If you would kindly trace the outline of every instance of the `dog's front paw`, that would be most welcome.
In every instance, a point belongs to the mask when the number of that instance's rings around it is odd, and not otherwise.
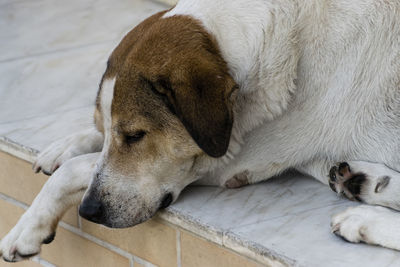
[[[394,223],[396,223],[397,219],[393,218],[393,211],[383,207],[362,205],[356,207],[352,207],[340,213],[333,216],[331,222],[331,229],[333,233],[349,242],[357,243],[362,242],[370,244],[385,246],[389,247],[387,243],[390,237],[385,234],[385,230],[388,230],[389,236],[392,231],[387,229]]]
[[[47,175],[50,175],[56,170],[65,162],[70,159],[79,155],[100,151],[101,151],[103,142],[103,137],[101,133],[95,130],[91,129],[71,135],[61,139],[54,142],[39,154],[33,166],[33,169],[36,173],[40,171]]]
[[[15,262],[28,259],[40,253],[42,243],[43,244],[47,244],[54,240],[55,234],[54,230],[51,225],[36,219],[28,214],[24,214],[16,225],[0,242],[0,257],[1,255],[6,262]]]
[[[46,175],[50,175],[65,161],[72,157],[73,155],[72,151],[69,148],[70,140],[58,140],[50,145],[39,154],[33,166],[33,170],[37,173],[41,171]]]

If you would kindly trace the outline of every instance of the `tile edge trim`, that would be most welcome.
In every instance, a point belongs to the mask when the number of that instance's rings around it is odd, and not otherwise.
[[[25,146],[14,141],[4,136],[0,136],[0,151],[5,152],[25,161],[32,163],[36,160],[37,155],[39,152],[38,150]]]

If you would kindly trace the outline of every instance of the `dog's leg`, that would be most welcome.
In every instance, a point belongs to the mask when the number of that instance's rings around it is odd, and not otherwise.
[[[350,242],[356,243],[363,242],[370,244],[377,245],[393,249],[400,250],[400,214],[387,208],[376,206],[360,205],[360,206],[348,208],[347,210],[333,216],[331,223],[332,232]]]
[[[278,175],[287,169],[291,167],[289,161],[281,160],[276,160],[270,156],[257,158],[259,157],[252,155],[247,147],[243,152],[236,156],[235,159],[226,166],[218,170],[213,174],[214,180],[218,181],[219,185],[229,188],[238,188],[243,186],[260,182]]]
[[[308,163],[301,166],[296,167],[296,170],[300,171],[302,173],[312,177],[316,179],[322,183],[328,185],[329,183],[329,177],[327,174],[329,171],[331,167],[331,162],[330,162],[326,160],[319,159],[321,160],[314,160]]]
[[[246,169],[246,170],[237,173],[233,175],[230,179],[226,180],[224,184],[223,185],[227,188],[237,188],[252,184],[269,179],[275,175],[276,174],[267,170],[258,172],[256,171],[250,171]]]
[[[96,152],[100,152],[102,148],[103,144],[103,134],[94,128],[87,130],[70,135],[64,138],[60,139],[56,141],[51,144],[39,154],[33,166],[34,171],[38,173],[41,169],[44,174],[50,175],[60,166],[65,162],[70,159],[79,155]]]
[[[369,204],[385,206],[393,209],[400,210],[400,198],[399,194],[400,190],[400,173],[382,164],[358,161],[349,161],[340,163],[332,167],[329,173],[330,179],[329,183],[334,191],[345,196],[351,200],[358,200]]]
[[[92,175],[99,153],[92,153],[73,158],[64,163],[48,180],[30,207],[21,217],[16,225],[0,242],[0,255],[7,261],[19,261],[30,257],[40,252],[41,245],[49,243],[53,240],[58,222],[70,206],[78,204],[81,200],[90,182]]]
[[[218,173],[214,176],[218,177],[219,184],[227,188],[238,188],[247,185],[252,184],[266,180],[282,172],[289,167],[282,164],[278,164],[273,162],[269,163],[254,165],[246,161],[237,161],[232,163],[221,172]]]

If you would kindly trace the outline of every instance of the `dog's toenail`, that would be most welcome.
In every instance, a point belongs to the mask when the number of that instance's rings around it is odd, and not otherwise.
[[[44,239],[42,243],[44,244],[48,244],[52,242],[54,239],[56,234],[55,232],[51,234],[46,238]]]
[[[58,169],[60,165],[59,164],[55,165],[52,169],[52,173],[53,173]]]
[[[43,174],[50,176],[51,176],[51,173],[44,170],[42,170]]]
[[[343,162],[339,164],[339,166],[338,173],[342,176],[344,176],[345,173],[349,173],[351,172],[349,164],[347,162]]]
[[[9,254],[11,255],[15,255],[15,254],[17,251],[17,247],[16,246],[12,246],[10,249]]]
[[[337,167],[335,166],[331,168],[329,174],[330,179],[334,182],[336,182],[337,178],[336,180],[336,175]]]
[[[12,260],[10,260],[4,257],[3,256],[3,260],[7,262],[15,262]]]
[[[16,253],[19,257],[24,258],[30,258],[38,254],[39,253],[32,253],[26,254],[22,254],[17,251]]]
[[[332,230],[332,234],[333,233],[337,235],[338,235],[339,229],[340,229],[340,225],[339,224],[335,224],[332,228],[331,232]]]

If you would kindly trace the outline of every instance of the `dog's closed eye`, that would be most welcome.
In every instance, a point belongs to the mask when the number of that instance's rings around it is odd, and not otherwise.
[[[146,132],[142,130],[138,131],[134,133],[135,134],[125,135],[125,142],[129,145],[137,142],[143,139],[143,138],[146,134]]]

